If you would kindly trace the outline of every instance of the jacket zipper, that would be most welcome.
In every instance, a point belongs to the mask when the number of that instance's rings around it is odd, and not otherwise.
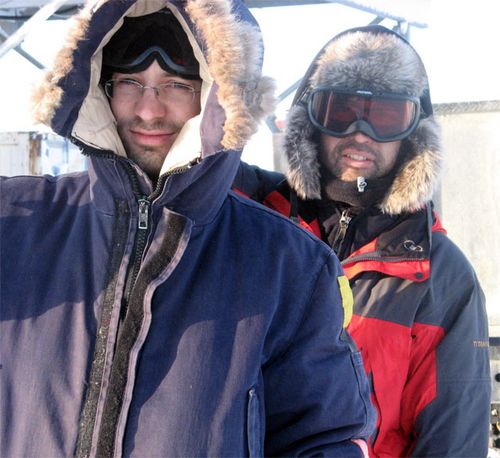
[[[146,198],[142,198],[138,200],[138,229],[143,230],[147,230],[149,226],[149,215],[150,201]]]
[[[188,170],[193,166],[200,162],[201,158],[197,158],[185,165],[171,170],[160,177],[154,190],[149,196],[142,195],[140,191],[139,180],[135,171],[128,163],[126,168],[130,178],[133,192],[136,197],[138,205],[138,230],[135,241],[131,260],[132,262],[129,272],[123,297],[123,302],[121,314],[122,320],[125,317],[131,293],[135,285],[138,276],[150,229],[150,209],[153,202],[161,193],[169,177],[174,175],[183,173]]]
[[[340,253],[341,248],[346,236],[352,217],[349,210],[347,209],[343,211],[339,220],[339,228],[334,242],[332,248],[339,258],[341,258]]]
[[[132,166],[127,163],[126,169],[131,181],[132,190],[138,204],[137,233],[135,238],[133,251],[131,257],[131,264],[129,268],[123,298],[121,313],[120,314],[122,321],[125,317],[131,292],[136,281],[140,267],[143,253],[144,252],[149,231],[149,223],[151,202],[150,197],[143,195],[140,191],[139,181],[136,173]]]
[[[137,225],[138,229],[131,259],[132,263],[129,272],[123,299],[123,304],[121,316],[123,320],[127,310],[131,292],[136,282],[139,271],[149,232],[149,223],[151,202],[147,196],[142,196],[137,199],[138,205],[138,216]]]

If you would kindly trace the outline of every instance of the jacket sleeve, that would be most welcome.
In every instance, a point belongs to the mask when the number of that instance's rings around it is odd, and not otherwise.
[[[240,160],[240,164],[237,173],[233,182],[233,189],[258,202],[262,203],[264,199],[269,193],[277,188],[277,186],[285,180],[284,175],[278,172],[267,171],[256,166],[250,165]]]
[[[307,456],[362,457],[367,455],[365,442],[373,430],[375,414],[369,398],[369,389],[360,354],[356,349],[343,325],[345,315],[343,305],[348,306],[350,291],[347,281],[343,282],[342,272],[336,257],[332,254],[321,270],[305,309],[302,304],[291,304],[292,307],[301,307],[303,311],[293,338],[284,351],[265,366],[263,373],[265,387],[266,425],[265,456]]]
[[[403,423],[415,418],[416,444],[411,456],[468,457],[487,457],[490,411],[491,383],[489,369],[488,330],[484,296],[472,267],[457,247],[443,235],[437,235],[441,242],[433,251],[430,289],[417,319],[419,323],[413,330],[413,348],[407,387],[403,403]],[[432,323],[439,323],[440,333],[436,330]]]

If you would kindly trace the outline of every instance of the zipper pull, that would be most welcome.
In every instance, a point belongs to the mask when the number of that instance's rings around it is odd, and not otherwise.
[[[138,228],[144,230],[148,229],[149,217],[149,213],[150,201],[145,198],[143,198],[138,200],[139,207],[138,210]]]
[[[339,222],[339,227],[334,241],[332,245],[332,248],[339,257],[340,255],[340,249],[343,242],[345,238],[349,224],[352,219],[349,210],[344,210],[341,215]]]
[[[344,210],[342,213],[339,223],[341,228],[342,234],[345,235],[345,231],[346,232],[350,222],[353,219],[351,218],[353,217],[349,216],[349,212],[348,210]]]
[[[357,176],[357,188],[359,193],[363,193],[364,192],[367,185],[367,183],[364,177],[363,176],[359,176],[358,178]]]

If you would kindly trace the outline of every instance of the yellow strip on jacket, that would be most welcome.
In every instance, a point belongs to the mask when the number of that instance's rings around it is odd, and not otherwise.
[[[343,326],[347,327],[351,320],[353,312],[353,296],[351,288],[348,280],[346,276],[341,276],[337,278],[340,290],[341,296],[344,312],[344,319]]]

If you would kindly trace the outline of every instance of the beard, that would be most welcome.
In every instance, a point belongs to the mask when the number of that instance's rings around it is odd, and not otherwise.
[[[177,137],[177,133],[182,129],[184,123],[177,123],[161,119],[157,119],[150,122],[146,122],[139,118],[134,118],[130,120],[123,120],[117,123],[117,130],[125,148],[128,158],[132,160],[155,181],[157,179],[164,161],[174,142]],[[131,131],[138,131],[145,132],[163,132],[173,134],[164,144],[154,145],[137,143]]]
[[[334,146],[331,150],[323,153],[322,158],[323,165],[331,174],[339,179],[346,181],[355,181],[359,175],[367,178],[379,178],[388,172],[382,168],[384,164],[381,152],[377,149],[366,143],[362,143],[358,142],[352,138],[348,137],[345,141],[341,141]],[[350,168],[346,168],[345,164],[342,163],[344,152],[349,149],[353,149],[362,152],[368,153],[373,159],[371,162],[371,170],[367,171],[363,171]]]

